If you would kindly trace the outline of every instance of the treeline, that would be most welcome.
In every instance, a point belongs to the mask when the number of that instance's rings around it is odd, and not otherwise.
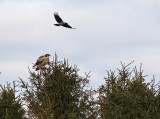
[[[138,71],[136,67],[130,70],[129,65],[122,64],[122,68],[115,71],[107,71],[107,77],[105,77],[105,84],[101,85],[96,91],[92,89],[89,84],[90,74],[88,73],[83,77],[78,74],[79,69],[75,66],[69,65],[67,60],[62,61],[58,61],[56,54],[54,60],[49,62],[45,69],[42,69],[38,71],[28,69],[30,76],[28,81],[19,78],[19,80],[11,86],[9,83],[5,86],[0,85],[0,119],[160,119],[160,96],[159,85],[154,83],[154,79],[149,82],[150,83],[145,82],[145,76],[143,75],[143,71],[140,65],[140,68]]]

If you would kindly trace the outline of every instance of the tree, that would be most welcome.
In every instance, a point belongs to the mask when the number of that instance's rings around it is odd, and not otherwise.
[[[91,107],[91,103],[89,100],[91,90],[88,89],[89,85],[89,74],[86,74],[86,77],[82,77],[77,74],[79,70],[76,65],[75,67],[69,66],[68,61],[64,59],[64,61],[58,61],[57,55],[55,55],[55,57],[53,61],[49,62],[45,69],[40,69],[38,72],[34,70],[32,71],[29,69],[30,78],[29,76],[29,82],[24,82],[20,77],[21,88],[22,86],[23,92],[23,97],[24,101],[26,101],[28,109],[28,113],[30,118],[47,119],[80,119],[84,119],[92,116],[95,114],[89,113],[88,109]]]
[[[157,119],[160,117],[160,113],[159,109],[160,105],[160,101],[159,90],[156,89],[154,83],[153,84],[154,79],[149,83],[145,83],[145,76],[143,76],[143,72],[140,66],[140,71],[138,71],[135,67],[131,72],[128,67],[130,64],[126,66],[122,63],[122,68],[120,71],[118,68],[118,75],[116,75],[116,73],[112,71],[108,72],[108,76],[109,77],[105,78],[106,83],[99,88],[98,93],[99,91],[98,103],[100,106],[100,111],[99,111],[101,119]]]
[[[14,82],[13,85],[13,89],[10,85],[10,84],[7,83],[7,87],[0,85],[0,119],[26,119],[25,115],[25,111],[23,107],[22,108],[21,99],[19,96],[15,96],[16,90],[15,91],[16,86]]]

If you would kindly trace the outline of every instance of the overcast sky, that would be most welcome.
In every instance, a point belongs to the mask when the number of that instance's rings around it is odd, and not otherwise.
[[[84,76],[85,72],[91,71],[91,86],[97,87],[104,83],[104,79],[103,78],[107,76],[106,70],[115,70],[121,67],[120,61],[127,64],[133,61],[135,62],[131,65],[132,69],[135,66],[139,67],[141,62],[143,65],[144,75],[148,75],[147,80],[151,80],[154,74],[157,82],[160,81],[160,0],[84,0],[13,0],[0,0],[0,49],[1,53],[0,58],[0,72],[3,72],[0,76],[0,83],[3,84],[16,80],[20,77],[27,81],[29,76],[28,67],[32,68],[32,63],[35,63],[38,57],[47,53],[51,54],[51,61],[56,51],[59,60],[68,59],[70,65],[76,64],[80,70],[79,74]],[[67,22],[77,29],[69,29],[62,27],[57,27],[52,24],[57,23],[52,15],[55,11],[59,13],[63,20]]]

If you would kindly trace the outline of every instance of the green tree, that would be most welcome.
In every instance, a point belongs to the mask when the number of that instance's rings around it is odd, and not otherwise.
[[[78,73],[79,69],[75,66],[74,67],[70,66],[69,67],[68,61],[64,59],[64,61],[58,61],[56,54],[54,60],[47,64],[45,69],[41,69],[38,71],[33,70],[32,72],[29,68],[29,72],[30,76],[29,78],[29,82],[24,82],[20,77],[21,88],[22,86],[24,100],[26,101],[28,108],[28,113],[30,118],[47,119],[83,119],[92,117],[95,113],[91,108],[91,100],[89,100],[91,92],[89,88],[89,74],[86,74],[86,77],[82,77],[78,75]]]
[[[153,82],[155,80],[153,80],[149,83],[145,83],[145,76],[143,76],[143,72],[140,66],[140,71],[138,71],[135,67],[131,72],[128,67],[129,65],[126,66],[122,64],[122,68],[120,71],[118,68],[118,72],[117,76],[116,73],[112,71],[108,71],[108,76],[109,77],[105,78],[106,83],[99,88],[98,93],[99,91],[98,103],[100,106],[100,111],[99,109],[100,117],[103,119],[156,119],[160,118],[160,113],[159,109],[160,105],[160,98],[159,93]]]
[[[23,107],[22,108],[21,99],[19,96],[15,96],[16,91],[15,89],[16,87],[14,82],[13,85],[13,89],[10,85],[10,84],[7,83],[7,87],[0,85],[0,119],[26,119],[25,116],[25,111]]]

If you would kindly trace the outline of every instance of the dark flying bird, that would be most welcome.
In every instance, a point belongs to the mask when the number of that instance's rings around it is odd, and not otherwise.
[[[36,70],[38,70],[46,67],[45,66],[48,62],[49,64],[49,58],[50,54],[45,54],[44,56],[40,56],[37,60],[37,61],[33,67],[37,66]]]
[[[64,22],[63,21],[60,17],[57,12],[54,12],[54,16],[56,20],[58,23],[59,24],[53,24],[56,26],[63,26],[67,28],[75,29],[76,28],[72,28],[68,23]]]

